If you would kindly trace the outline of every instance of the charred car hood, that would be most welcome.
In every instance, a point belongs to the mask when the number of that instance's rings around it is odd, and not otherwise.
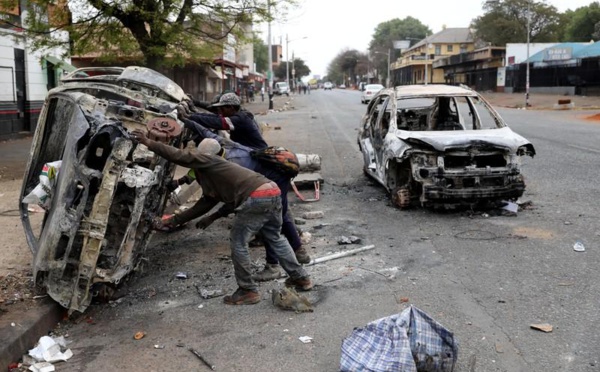
[[[406,131],[400,130],[396,131],[397,137],[408,143],[415,145],[421,145],[426,144],[441,152],[457,148],[486,145],[496,147],[502,147],[510,150],[511,153],[515,153],[519,147],[527,145],[531,147],[531,155],[534,155],[533,147],[529,141],[514,132],[510,128],[506,128],[469,131],[441,131],[437,132],[433,131]]]

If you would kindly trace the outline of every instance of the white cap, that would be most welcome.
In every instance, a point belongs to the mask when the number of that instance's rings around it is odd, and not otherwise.
[[[218,141],[212,138],[205,138],[199,143],[198,148],[199,152],[204,153],[202,154],[216,155],[221,149],[221,147]]]

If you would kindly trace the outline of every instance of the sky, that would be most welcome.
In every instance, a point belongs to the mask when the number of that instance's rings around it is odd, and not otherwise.
[[[311,75],[325,76],[328,65],[339,52],[347,48],[366,52],[376,27],[380,23],[396,18],[403,19],[408,16],[415,18],[431,29],[433,33],[441,31],[443,27],[468,27],[471,20],[483,14],[482,7],[483,0],[409,0],[297,0],[298,5],[287,18],[271,22],[271,34],[272,44],[283,44],[283,60],[286,60],[286,35],[288,42],[287,60],[292,60],[292,54],[297,58],[301,58],[311,70]],[[546,0],[547,4],[555,6],[560,12],[588,5],[594,0]],[[257,27],[268,44],[268,26],[264,24]]]

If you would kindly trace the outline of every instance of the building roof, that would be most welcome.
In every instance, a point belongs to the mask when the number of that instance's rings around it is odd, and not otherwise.
[[[446,28],[441,31],[426,38],[418,42],[407,50],[412,50],[420,47],[425,45],[426,42],[430,44],[438,44],[445,43],[443,44],[458,43],[470,43],[474,41],[473,36],[469,28]]]

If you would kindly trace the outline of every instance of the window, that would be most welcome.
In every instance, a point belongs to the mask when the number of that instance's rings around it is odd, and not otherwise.
[[[449,44],[451,45],[447,45],[447,52],[452,52],[453,50],[453,45]]]
[[[435,48],[435,55],[441,55],[441,47],[440,45],[436,45]]]

